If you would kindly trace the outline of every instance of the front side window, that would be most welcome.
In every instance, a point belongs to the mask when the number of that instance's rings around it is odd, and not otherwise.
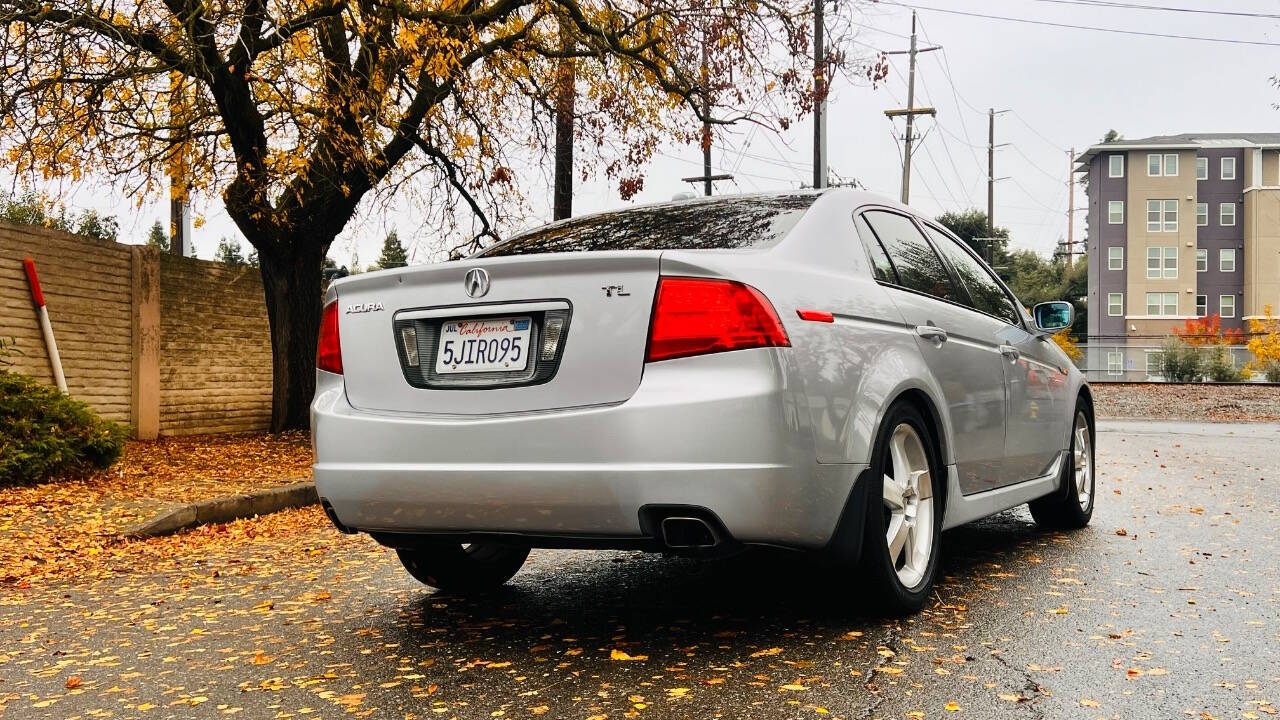
[[[1165,247],[1163,250],[1163,275],[1164,279],[1176,279],[1178,275],[1178,249],[1175,247]]]
[[[1208,268],[1208,253],[1207,249],[1196,249],[1196,272],[1206,272]]]
[[[1153,199],[1147,201],[1147,232],[1178,232],[1178,202],[1174,200],[1163,200]]]
[[[886,251],[898,275],[898,284],[908,289],[950,301],[960,300],[942,261],[908,217],[892,212],[872,210],[864,212],[863,216]]]
[[[1220,168],[1221,172],[1220,176],[1222,180],[1234,180],[1236,177],[1236,158],[1232,157],[1222,157]]]
[[[1196,295],[1196,317],[1205,317],[1207,314],[1207,295]]]
[[[1196,157],[1196,180],[1208,180],[1208,168],[1209,162],[1207,157]]]
[[[1108,315],[1114,317],[1123,315],[1123,293],[1108,293]]]
[[[1123,262],[1124,252],[1124,247],[1108,247],[1108,270],[1124,270]]]
[[[1178,266],[1177,247],[1148,247],[1147,252],[1147,269],[1146,278],[1151,279],[1176,279]]]
[[[1163,232],[1178,232],[1178,202],[1175,200],[1163,200]]]
[[[926,225],[926,229],[935,245],[947,258],[961,283],[967,291],[974,309],[1015,325],[1019,324],[1016,306],[1002,287],[987,268],[962,246],[960,241],[934,227]]]
[[[1124,201],[1108,201],[1108,224],[1124,224]]]
[[[1163,157],[1163,176],[1176,177],[1178,174],[1178,154],[1165,154]]]
[[[1224,318],[1235,318],[1235,301],[1236,299],[1234,295],[1220,295],[1220,316]]]
[[[1157,177],[1162,174],[1162,156],[1159,154],[1147,154],[1148,170],[1148,176]]]
[[[1162,201],[1158,200],[1147,200],[1147,232],[1160,232],[1162,224]]]
[[[1146,275],[1147,279],[1159,279],[1161,275],[1162,248],[1158,247],[1147,247],[1147,258]]]
[[[1113,154],[1109,156],[1109,169],[1108,173],[1110,178],[1120,178],[1124,177],[1124,156],[1119,154]]]
[[[1155,376],[1161,374],[1163,355],[1162,351],[1153,351],[1149,350],[1145,351],[1146,361],[1146,371],[1149,376]]]
[[[1208,203],[1196,203],[1196,225],[1199,227],[1208,226]]]
[[[1108,374],[1114,376],[1118,376],[1123,374],[1123,352],[1117,351],[1109,351],[1107,354],[1107,366]]]
[[[1234,203],[1220,203],[1220,225],[1225,227],[1235,225],[1236,208]]]
[[[1219,270],[1222,272],[1235,272],[1235,249],[1221,249],[1219,255]]]

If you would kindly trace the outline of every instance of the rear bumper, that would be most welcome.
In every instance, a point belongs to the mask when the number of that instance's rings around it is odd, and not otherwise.
[[[737,542],[816,548],[829,543],[862,465],[816,464],[800,388],[787,388],[784,350],[760,349],[668,361],[648,366],[635,396],[617,405],[495,416],[448,417],[369,412],[352,408],[346,400],[342,377],[321,373],[312,412],[316,487],[343,525],[367,532],[424,533],[508,533],[537,538],[583,538],[625,545],[647,537],[640,518],[644,506],[681,505],[707,509]]]

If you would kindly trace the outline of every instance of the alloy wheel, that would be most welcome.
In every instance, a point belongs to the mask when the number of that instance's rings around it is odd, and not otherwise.
[[[930,561],[935,530],[932,484],[925,446],[916,430],[910,424],[902,423],[894,429],[889,446],[889,463],[883,479],[883,501],[886,518],[886,539],[890,560],[902,585],[911,590],[923,581]]]
[[[1093,488],[1093,476],[1092,449],[1088,421],[1083,412],[1077,412],[1073,432],[1074,436],[1073,451],[1074,478],[1076,486],[1078,503],[1081,509],[1087,511],[1090,506]]]

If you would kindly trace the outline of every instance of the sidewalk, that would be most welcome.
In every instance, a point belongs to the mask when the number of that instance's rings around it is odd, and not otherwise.
[[[0,587],[22,583],[29,578],[71,571],[89,558],[122,542],[121,534],[194,503],[256,492],[309,480],[312,457],[308,436],[302,432],[278,435],[212,435],[162,439],[155,442],[130,442],[121,460],[114,467],[83,479],[57,480],[34,486],[0,487]]]

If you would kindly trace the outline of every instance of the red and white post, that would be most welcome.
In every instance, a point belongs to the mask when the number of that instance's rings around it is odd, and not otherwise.
[[[33,301],[36,306],[38,321],[41,328],[49,360],[56,384],[60,391],[67,393],[67,386],[53,330],[33,259],[28,257],[23,262]]]

